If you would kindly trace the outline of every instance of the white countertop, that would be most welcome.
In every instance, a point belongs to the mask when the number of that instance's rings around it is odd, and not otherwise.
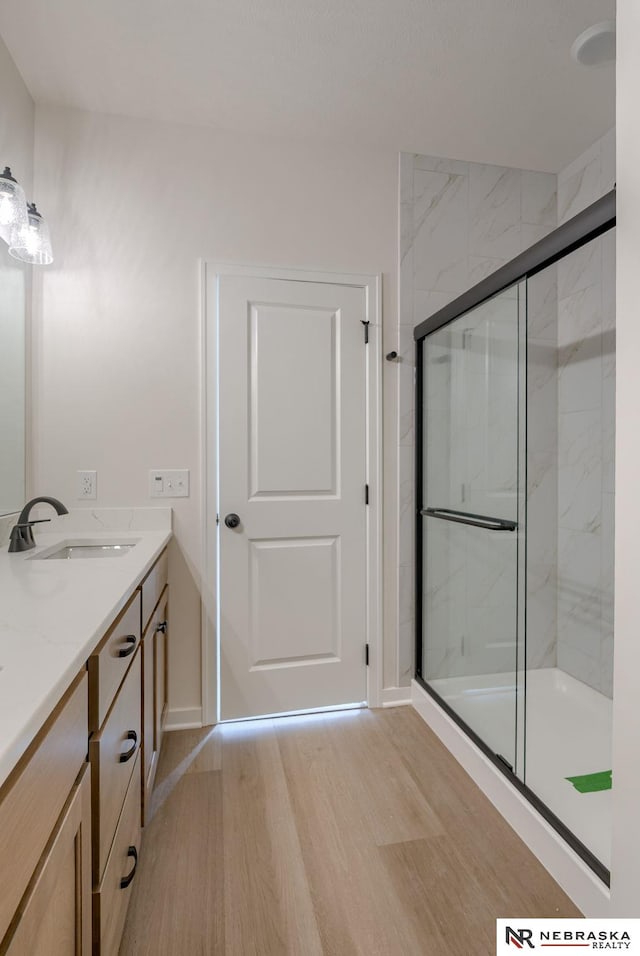
[[[110,624],[171,538],[171,509],[110,509],[98,512],[76,512],[52,522],[50,532],[41,532],[42,524],[34,527],[37,548],[23,553],[9,554],[5,543],[0,552],[0,785],[4,781],[84,664]],[[124,556],[70,560],[33,560],[39,553],[70,539],[85,539],[138,542]]]

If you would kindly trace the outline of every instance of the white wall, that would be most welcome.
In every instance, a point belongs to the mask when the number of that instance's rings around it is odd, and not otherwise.
[[[636,0],[618,0],[617,14],[617,321],[615,510],[616,514],[615,637],[613,724],[613,812],[612,911],[617,916],[639,916],[638,888],[640,884],[640,634],[638,597],[639,591],[640,493],[640,377],[638,373],[640,350],[640,318],[638,304],[638,283],[640,256],[640,125],[638,121],[638,91],[640,87],[640,6]]]
[[[390,331],[388,349],[395,345],[397,198],[397,154],[353,148],[348,144],[338,149],[231,135],[205,129],[52,108],[38,108],[36,122],[36,176],[39,199],[48,212],[56,258],[52,268],[40,271],[36,299],[34,358],[35,488],[75,506],[75,470],[98,469],[98,506],[148,505],[147,471],[157,466],[191,469],[191,498],[173,500],[175,537],[170,558],[172,624],[170,706],[176,712],[200,707],[200,557],[201,553],[200,340],[199,258],[332,271],[384,274],[383,310]],[[388,573],[386,655],[394,662],[396,651],[394,578]],[[394,447],[393,367],[386,374],[386,440]],[[387,533],[386,568],[395,568],[394,533]],[[386,494],[394,501],[394,459],[387,462]],[[386,504],[387,524],[394,521],[394,508]]]

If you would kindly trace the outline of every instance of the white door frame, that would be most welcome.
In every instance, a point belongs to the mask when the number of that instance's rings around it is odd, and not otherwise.
[[[218,436],[217,432],[218,302],[216,283],[219,276],[252,277],[344,285],[364,289],[369,338],[367,350],[367,443],[367,481],[369,485],[369,505],[367,512],[366,639],[369,645],[369,666],[367,670],[367,700],[370,707],[382,706],[382,682],[383,660],[382,635],[383,614],[382,519],[382,355],[381,275],[354,275],[204,261],[201,265],[201,394],[202,522],[203,526],[201,595],[202,601],[202,724],[209,725],[219,721],[219,656],[217,592],[218,566],[216,515],[218,502]]]

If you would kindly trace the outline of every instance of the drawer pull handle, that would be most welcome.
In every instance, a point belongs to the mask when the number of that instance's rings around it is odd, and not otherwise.
[[[132,857],[134,860],[134,866],[130,873],[125,877],[120,880],[120,889],[126,889],[131,884],[136,872],[138,860],[138,853],[136,847],[132,845],[128,846],[127,858]]]
[[[162,622],[158,623],[155,630],[158,632],[166,633],[168,624],[167,620]]]
[[[128,635],[124,637],[124,639],[128,646],[120,649],[118,652],[118,656],[121,658],[127,657],[131,655],[135,649],[137,638],[135,635]]]
[[[138,739],[136,731],[129,730],[125,739],[133,741],[132,747],[124,753],[121,753],[119,757],[119,762],[122,763],[128,762],[134,755],[137,747]]]

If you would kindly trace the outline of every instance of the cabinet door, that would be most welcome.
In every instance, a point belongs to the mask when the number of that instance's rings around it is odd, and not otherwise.
[[[16,915],[13,926],[0,950],[3,956],[91,956],[91,812],[90,777],[86,766],[75,785],[57,826]]]
[[[155,616],[143,639],[142,648],[143,681],[142,686],[143,714],[143,749],[142,776],[143,812],[143,822],[145,826],[149,821],[149,803],[155,767],[156,754],[155,741],[155,705],[154,692],[155,670]]]
[[[155,744],[156,750],[159,756],[166,714],[168,697],[168,637],[169,633],[168,608],[168,587],[164,593],[158,608],[159,618],[158,627],[156,631],[155,652]]]
[[[156,772],[166,708],[167,687],[166,670],[166,638],[168,626],[167,618],[168,604],[167,598],[168,590],[166,588],[150,621],[142,641],[143,661],[143,677],[142,688],[143,710],[143,752],[142,775],[143,811],[143,826],[149,822],[150,799]]]

